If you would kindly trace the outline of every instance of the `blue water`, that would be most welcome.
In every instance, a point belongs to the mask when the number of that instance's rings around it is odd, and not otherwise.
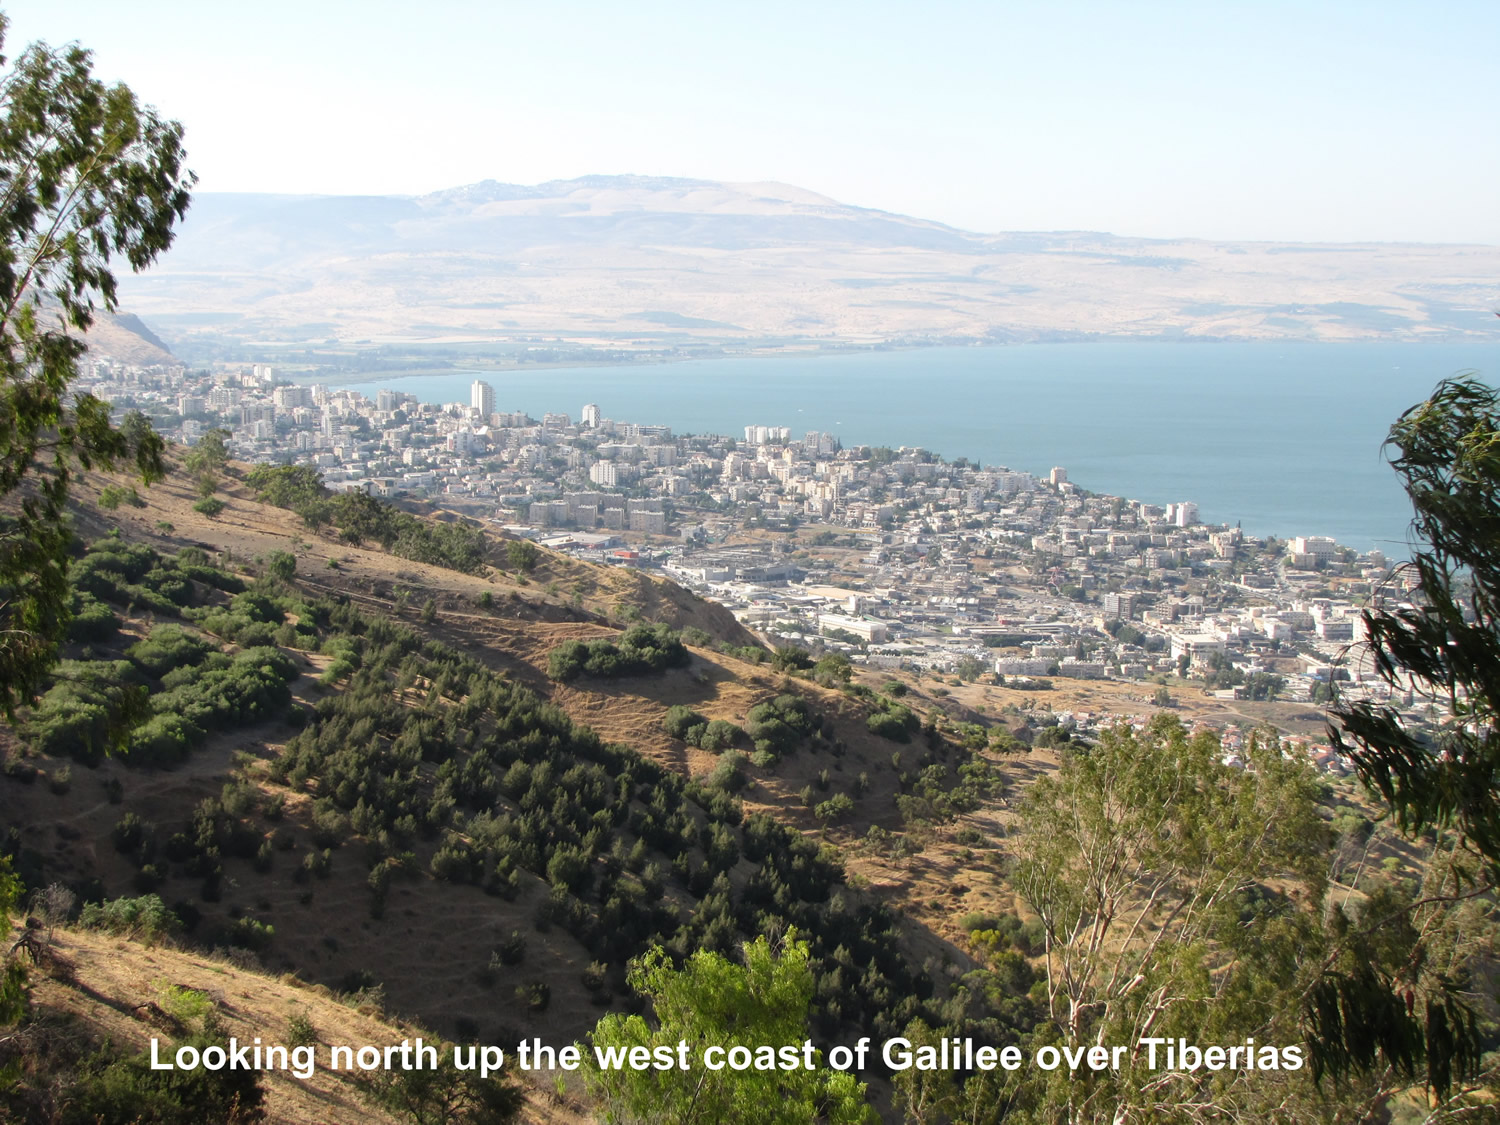
[[[801,358],[731,358],[647,366],[569,368],[484,374],[502,411],[579,413],[584,403],[597,402],[607,418],[670,425],[676,434],[715,432],[740,437],[746,424],[787,425],[795,438],[810,430],[832,431],[847,445],[920,446],[940,454],[1042,474],[1061,465],[1081,488],[1159,504],[1192,499],[1206,523],[1241,522],[1248,535],[1330,535],[1349,546],[1404,555],[1410,508],[1380,449],[1390,425],[1402,411],[1426,397],[1440,378],[1473,369],[1492,382],[1500,375],[1500,337],[1492,343],[1252,343],[1238,344],[1140,343],[1043,344],[993,348],[942,348]],[[430,402],[468,401],[472,374],[405,377],[348,385],[373,397],[381,387],[404,391]]]

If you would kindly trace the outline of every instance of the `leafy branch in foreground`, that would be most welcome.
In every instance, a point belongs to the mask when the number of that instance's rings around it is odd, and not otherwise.
[[[1363,615],[1377,674],[1399,692],[1409,687],[1448,708],[1450,717],[1433,731],[1406,725],[1393,708],[1359,700],[1332,707],[1331,738],[1352,758],[1360,778],[1381,794],[1403,829],[1416,835],[1431,826],[1454,826],[1462,832],[1496,872],[1500,874],[1500,790],[1494,783],[1500,767],[1500,476],[1500,401],[1495,390],[1465,377],[1440,383],[1432,398],[1401,415],[1388,440],[1399,453],[1392,461],[1414,506],[1413,529],[1422,544],[1409,565],[1420,583],[1409,602],[1369,609]]]
[[[864,1125],[875,1118],[865,1101],[865,1087],[852,1074],[821,1067],[709,1069],[702,1064],[706,1050],[789,1045],[799,1046],[807,1040],[807,1017],[815,986],[807,945],[792,934],[778,951],[763,937],[742,946],[743,964],[701,948],[678,970],[663,949],[656,948],[631,966],[630,985],[651,1002],[656,1028],[640,1015],[607,1014],[592,1031],[592,1049],[585,1049],[585,1082],[600,1101],[605,1121],[670,1120],[683,1125],[802,1125],[813,1122]],[[689,1069],[634,1070],[619,1064],[600,1066],[599,1059],[625,1059],[632,1048],[664,1049],[675,1058],[679,1041],[686,1042]]]
[[[195,176],[184,168],[181,125],[161,119],[124,85],[107,86],[92,75],[90,53],[75,44],[58,49],[34,43],[0,79],[0,499],[10,502],[0,524],[0,710],[8,716],[35,691],[52,662],[69,616],[65,506],[76,471],[129,464],[147,484],[163,475],[162,442],[148,427],[125,434],[110,425],[108,404],[90,395],[69,395],[85,345],[78,335],[89,328],[96,310],[116,307],[115,258],[140,271],[170,245],[174,223],[184,215]],[[0,46],[6,24],[0,16]]]
[[[1381,976],[1370,967],[1373,956],[1346,956],[1329,965],[1304,1010],[1316,1073],[1340,1079],[1384,1066],[1424,1080],[1439,1095],[1480,1072],[1480,1036],[1467,972],[1434,956],[1431,915],[1434,904],[1493,903],[1493,885],[1500,874],[1500,583],[1500,394],[1469,375],[1442,381],[1429,399],[1402,414],[1389,433],[1392,462],[1413,505],[1415,548],[1404,576],[1418,580],[1407,601],[1388,596],[1362,615],[1375,671],[1396,693],[1409,691],[1447,709],[1447,717],[1434,725],[1409,723],[1391,706],[1368,700],[1334,701],[1329,738],[1352,759],[1359,778],[1385,801],[1398,827],[1412,838],[1431,833],[1450,858],[1435,889],[1413,904],[1394,903],[1373,915],[1378,921],[1346,936],[1345,947],[1381,945],[1394,931],[1411,930],[1413,954],[1401,972]]]

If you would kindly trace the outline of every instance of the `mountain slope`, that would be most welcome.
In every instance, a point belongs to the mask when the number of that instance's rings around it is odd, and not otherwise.
[[[415,197],[336,197],[203,194],[195,201],[174,247],[150,273],[123,282],[124,300],[178,349],[227,344],[256,347],[334,340],[346,346],[467,344],[471,353],[517,356],[533,338],[557,338],[595,349],[827,347],[889,342],[991,342],[1078,337],[1408,339],[1486,332],[1486,309],[1500,257],[1494,246],[1328,245],[1151,240],[1078,232],[974,234],[919,219],[841,204],[797,187],[630,176],[592,176],[531,186],[486,182]]]
[[[556,679],[551,654],[569,641],[626,643],[619,614],[686,612],[707,632],[721,623],[669,584],[635,575],[620,589],[614,573],[545,555],[533,573],[468,575],[311,537],[230,481],[225,509],[212,520],[192,511],[193,490],[177,477],[108,513],[88,503],[110,479],[96,475],[80,485],[77,528],[94,545],[75,568],[86,629],[67,648],[55,689],[14,729],[0,730],[10,854],[32,887],[63,881],[89,899],[156,893],[184,919],[198,948],[242,947],[263,966],[346,992],[380,984],[391,1007],[443,1035],[507,1044],[534,1035],[557,1045],[583,1035],[603,1011],[631,1006],[624,965],[649,944],[727,949],[754,933],[797,927],[818,950],[820,1036],[877,1022],[887,1033],[903,1026],[946,977],[976,965],[958,938],[952,907],[971,890],[929,831],[927,857],[862,855],[858,873],[840,855],[873,827],[899,831],[898,792],[974,758],[936,729],[909,742],[905,767],[867,723],[874,699],[786,676],[711,647],[695,647],[662,671]],[[758,733],[756,761],[710,751],[665,730],[674,707]],[[116,708],[132,732],[106,757],[93,719]],[[156,979],[131,948],[120,944],[120,971]],[[130,686],[144,689],[149,718],[122,710]],[[272,581],[268,567],[283,553],[295,557],[297,574]],[[119,993],[91,976],[81,957],[78,979],[97,992]],[[275,1025],[283,1017],[242,1013],[238,1019]],[[746,638],[737,625],[723,629],[729,648]]]

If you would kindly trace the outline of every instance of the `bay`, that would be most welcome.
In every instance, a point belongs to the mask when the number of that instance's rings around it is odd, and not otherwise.
[[[921,446],[951,460],[958,456],[1044,475],[1057,465],[1081,488],[1153,503],[1194,500],[1205,523],[1240,523],[1250,535],[1329,535],[1361,551],[1376,547],[1397,558],[1406,555],[1410,507],[1381,451],[1388,429],[1402,411],[1424,399],[1441,378],[1472,369],[1492,383],[1500,369],[1500,339],[1494,341],[1425,343],[1055,343],[986,348],[933,348],[774,358],[735,357],[656,365],[561,368],[417,376],[344,384],[372,397],[382,388],[404,391],[425,402],[469,402],[469,382],[480,377],[495,387],[497,410],[568,413],[574,420],[589,401],[615,420],[669,425],[675,433],[721,433],[739,438],[749,424],[787,425],[795,438],[812,430],[832,432],[849,445]]]

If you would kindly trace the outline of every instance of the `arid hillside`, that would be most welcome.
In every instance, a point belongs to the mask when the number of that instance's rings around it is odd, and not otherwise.
[[[899,681],[774,664],[725,610],[642,572],[603,569],[546,552],[517,569],[499,542],[472,574],[319,535],[287,511],[261,503],[233,472],[220,482],[213,516],[181,478],[121,498],[124,481],[94,476],[79,491],[78,621],[51,691],[0,736],[7,765],[0,783],[15,865],[30,886],[66,885],[84,901],[157,895],[184,923],[169,939],[187,949],[232,951],[241,962],[340,994],[379,989],[385,1007],[448,1038],[510,1044],[527,1035],[562,1044],[585,1035],[603,1012],[636,1003],[624,979],[627,962],[651,944],[732,951],[752,936],[796,927],[825,959],[830,989],[852,954],[871,991],[830,995],[819,1012],[821,1035],[899,1026],[976,966],[959,919],[971,910],[1014,909],[987,844],[1007,781],[1050,766],[1050,751],[1006,767],[960,725],[972,715],[952,700],[943,711]],[[94,978],[98,946],[83,934],[59,940],[80,981],[120,1006],[131,989]],[[136,945],[118,943],[119,971],[156,979]],[[929,809],[914,836],[898,799],[916,793]],[[594,672],[638,652],[662,667]],[[572,645],[586,669],[560,674],[557,654]],[[74,1005],[63,983],[52,983],[37,999]],[[253,1024],[276,993],[234,1017]]]
[[[998,343],[1087,337],[1317,340],[1458,338],[1488,332],[1488,304],[1500,261],[1496,247],[1381,244],[1216,243],[1193,239],[1155,240],[1079,231],[978,234],[911,217],[850,206],[786,184],[741,184],[636,176],[595,176],[531,186],[484,182],[413,198],[202,194],[196,198],[171,253],[150,273],[123,282],[124,302],[185,356],[253,346],[402,352],[418,345],[456,349],[455,355],[533,360],[542,349],[615,353],[711,348],[786,350],[896,343]]]

